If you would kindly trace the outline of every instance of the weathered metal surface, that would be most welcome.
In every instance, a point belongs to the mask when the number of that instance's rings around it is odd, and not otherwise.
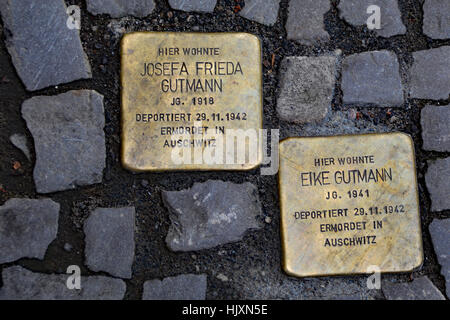
[[[408,135],[400,133],[390,133],[325,137],[289,138],[280,143],[280,166],[279,177],[284,270],[289,274],[302,277],[311,276],[372,273],[371,265],[378,267],[380,272],[398,272],[409,271],[421,265],[423,256],[414,152],[412,140]]]
[[[262,73],[260,40],[255,36],[244,33],[195,33],[137,32],[124,35],[121,45],[122,122],[122,163],[126,168],[136,171],[189,170],[248,170],[261,164],[262,155],[259,131],[262,127]],[[234,135],[241,137],[246,135],[254,137],[241,146],[237,145],[234,153],[224,147],[224,143]],[[243,161],[225,157],[232,154],[245,156]],[[257,144],[256,150],[251,148],[250,143]],[[230,140],[229,147],[235,143]]]

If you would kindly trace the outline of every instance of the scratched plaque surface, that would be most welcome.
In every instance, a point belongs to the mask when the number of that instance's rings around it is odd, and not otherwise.
[[[409,271],[421,265],[423,257],[413,145],[410,137],[402,133],[389,133],[328,137],[288,138],[280,143],[280,164],[279,177],[284,270],[289,274],[302,277],[311,276],[372,273],[376,270],[369,267],[376,266],[382,272],[398,272]]]
[[[249,147],[250,139],[246,139],[242,144],[232,140],[234,135],[238,137],[250,137],[259,136],[258,132],[262,127],[262,75],[260,42],[257,37],[246,33],[191,33],[137,32],[124,35],[121,45],[122,127],[122,162],[125,167],[134,171],[189,170],[247,170],[258,166],[262,160],[261,144],[258,139],[256,152]]]

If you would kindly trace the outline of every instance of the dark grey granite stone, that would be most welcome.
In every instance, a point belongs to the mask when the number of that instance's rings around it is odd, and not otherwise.
[[[194,11],[195,12],[213,12],[216,5],[217,0],[169,0],[169,2],[170,6],[174,9],[179,10],[190,12]]]
[[[445,277],[446,283],[446,291],[447,297],[450,297],[450,219],[444,219],[442,220],[434,219],[430,225],[429,228],[433,244],[438,261],[441,266],[441,274]]]
[[[274,25],[276,21],[278,16],[279,4],[280,0],[245,0],[245,7],[238,13],[243,17],[257,22],[262,24],[269,25],[269,26]]]
[[[278,274],[274,266],[271,272],[268,268],[269,261],[267,264],[263,263],[254,264],[249,268],[237,268],[229,271],[230,281],[223,283],[228,287],[239,292],[240,299],[261,300],[272,300],[276,299],[291,300],[330,300],[334,299],[343,300],[372,300],[378,295],[377,290],[372,290],[367,288],[367,277],[316,277],[300,280],[293,277],[288,277],[281,273]],[[213,289],[207,293],[213,295]]]
[[[191,189],[179,191],[162,191],[163,202],[169,210],[171,222],[172,222],[166,240],[168,247],[174,251],[188,251],[206,249],[227,243],[241,240],[248,229],[257,229],[262,227],[255,217],[262,214],[257,189],[252,183],[235,184],[228,182],[210,180],[204,183],[195,183]]]
[[[21,199],[15,198],[6,201],[4,205],[0,207],[0,264],[14,261],[23,258],[34,258],[43,259],[48,246],[56,237],[58,229],[58,222],[60,205],[49,199]]]
[[[403,91],[399,70],[399,64],[396,55],[392,52],[384,50],[382,51],[376,51],[353,54],[344,59],[342,67],[342,80],[343,104],[360,106],[373,105],[381,107],[392,107],[402,105],[404,100]]]
[[[355,26],[360,26],[364,25],[367,29],[367,20],[373,13],[367,13],[367,8],[372,5],[376,5],[380,7],[380,29],[373,29],[379,36],[386,37],[403,34],[406,34],[406,27],[402,24],[401,14],[396,0],[340,0],[338,7],[339,11],[340,17],[344,19],[351,24]]]
[[[410,94],[412,98],[429,99],[433,99],[437,100],[442,99],[448,99],[450,92],[450,46],[444,46],[438,48],[414,52],[413,55],[414,62],[410,70]]]
[[[145,300],[205,300],[207,284],[207,276],[204,274],[200,275],[188,274],[165,278],[162,280],[150,280],[145,282],[142,299]]]
[[[446,39],[450,38],[450,1],[446,0],[425,0],[423,7],[424,14],[423,19],[423,32],[428,36],[434,39]]]
[[[36,154],[36,162],[33,175],[38,193],[47,193],[75,188],[81,186],[102,182],[102,175],[105,165],[106,151],[105,146],[103,96],[94,91],[88,90],[78,90],[68,92],[55,96],[36,96],[25,101],[22,106],[22,116],[26,120],[27,126],[33,136]]]
[[[287,24],[286,22],[287,38],[290,40],[294,40],[307,45],[311,45],[326,41],[329,39],[329,33],[325,30],[324,19],[324,14],[330,10],[330,0],[296,0],[289,2]]]
[[[95,15],[102,14],[109,14],[111,17],[115,18],[127,16],[133,16],[141,18],[147,16],[154,10],[155,6],[154,0],[141,0],[137,1],[123,0],[87,0],[87,10]]]
[[[442,159],[438,159],[434,161],[428,161],[428,169],[425,175],[426,184],[431,198],[431,211],[440,211],[450,209],[450,157]]]
[[[123,299],[126,289],[126,285],[122,280],[110,278],[103,276],[98,276],[80,277],[81,290],[67,288],[67,281],[70,275],[68,274],[45,274],[32,272],[19,266],[13,266],[2,270],[3,286],[0,290],[0,300],[119,300]]]
[[[426,105],[421,111],[421,121],[423,145],[423,149],[443,152],[450,151],[450,105],[442,106]]]
[[[281,67],[281,74],[280,95],[277,101],[277,109],[280,119],[291,122],[302,123],[317,122],[324,119],[331,107],[331,102],[335,84],[336,76],[336,68],[337,60],[335,56],[323,56],[319,57],[288,57],[283,59]]]
[[[85,242],[86,243],[85,250],[86,263],[89,269],[97,272],[102,271],[106,272],[114,276],[124,278],[131,278],[132,274],[132,266],[134,258],[135,248],[134,234],[135,228],[135,207],[124,207],[122,208],[98,208],[92,212],[84,224]]]
[[[29,161],[31,159],[31,155],[27,145],[27,139],[24,135],[20,134],[14,134],[10,136],[10,141],[14,146],[22,151]]]
[[[70,29],[67,23],[68,17],[66,5],[63,0],[53,0],[51,4],[47,1],[25,0],[16,1],[0,0],[0,9],[4,25],[6,40],[6,45],[18,74],[28,90],[32,91],[59,84],[81,79],[91,78],[91,69],[87,58],[83,50],[79,36],[79,32],[76,28]]]
[[[387,281],[382,281],[382,290],[387,300],[445,300],[445,298],[442,294],[426,276],[419,278],[415,279],[411,282],[403,283],[395,283]]]
[[[63,248],[65,248],[63,249],[67,252],[71,252],[73,248],[73,246],[69,243],[65,243]]]

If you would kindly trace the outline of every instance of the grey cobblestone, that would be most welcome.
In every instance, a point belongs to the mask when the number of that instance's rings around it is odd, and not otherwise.
[[[10,136],[10,141],[14,146],[22,151],[29,161],[30,159],[31,161],[31,155],[29,149],[27,145],[27,139],[24,135],[20,134],[14,134]]]
[[[426,105],[421,111],[421,121],[423,145],[423,149],[443,152],[450,151],[450,105],[441,106]]]
[[[261,224],[255,219],[261,212],[257,188],[250,183],[236,184],[228,182],[210,180],[204,183],[195,183],[191,189],[179,191],[162,191],[162,198],[169,211],[172,223],[165,241],[172,251],[190,251],[210,248],[227,243],[241,240],[248,229],[256,229],[261,228]]]
[[[207,284],[207,276],[203,274],[202,275],[186,274],[173,277],[164,278],[163,280],[149,280],[144,283],[143,295],[142,299],[145,300],[205,300]]]
[[[68,92],[55,96],[36,96],[25,101],[22,106],[22,115],[25,120],[34,140],[36,155],[36,162],[33,175],[38,193],[47,193],[75,188],[81,186],[102,182],[102,173],[105,166],[106,152],[105,148],[103,96],[94,91],[88,90],[78,90]]]
[[[336,77],[336,70],[337,60],[336,56],[323,56],[319,57],[287,57],[283,59],[281,67],[280,95],[277,101],[277,110],[281,119],[286,121],[300,123],[318,122],[324,119],[331,107],[331,103]]]
[[[19,1],[0,1],[0,9],[6,33],[6,45],[18,74],[28,90],[32,91],[59,84],[81,79],[91,78],[91,67],[83,50],[79,36],[79,31],[75,28],[70,30],[67,26],[66,6],[63,0],[55,0],[50,7],[46,1],[23,0]]]
[[[169,0],[169,2],[170,6],[174,9],[179,10],[190,12],[213,12],[216,5],[217,0]]]
[[[239,14],[245,18],[255,21],[259,23],[271,26],[276,22],[278,14],[279,4],[280,0],[245,0],[245,7],[241,10]]]
[[[45,274],[32,272],[19,266],[13,266],[3,270],[2,275],[4,285],[0,290],[0,300],[91,300],[95,299],[100,300],[119,300],[123,299],[126,289],[126,285],[122,280],[99,276],[81,277],[81,290],[73,289],[68,289],[66,285],[69,275],[65,274],[58,275],[56,274]]]
[[[425,0],[423,7],[424,14],[423,21],[423,33],[434,39],[446,39],[450,38],[450,1],[446,0]]]
[[[448,99],[450,92],[450,46],[444,46],[438,48],[414,52],[413,55],[414,62],[410,70],[410,94],[412,98],[429,99]]]
[[[131,15],[138,17],[144,17],[150,14],[154,10],[155,6],[154,0],[141,0],[137,1],[121,0],[86,0],[88,11],[95,15],[100,14],[108,14],[114,18],[122,17]]]
[[[84,226],[85,240],[86,244],[85,251],[86,263],[89,268],[94,271],[103,271],[117,277],[126,278],[131,278],[132,274],[132,268],[135,252],[135,242],[134,238],[135,228],[135,207],[124,207],[122,208],[98,208],[91,213]]]
[[[383,281],[382,286],[382,290],[384,294],[388,300],[445,300],[445,298],[442,294],[426,276],[412,280],[412,282],[400,283],[394,283],[386,281]]]
[[[0,264],[3,263],[15,261],[21,258],[32,258],[43,259],[49,245],[56,237],[58,229],[58,222],[60,205],[49,199],[24,199],[14,198],[7,201],[0,208]]]
[[[430,225],[429,228],[433,244],[438,261],[441,266],[441,274],[445,277],[446,283],[446,291],[447,297],[450,297],[450,237],[450,219],[441,219],[443,220],[434,219]]]
[[[450,209],[450,157],[443,159],[438,159],[434,161],[428,161],[428,170],[425,176],[426,183],[431,199],[431,207],[432,211],[438,211]]]
[[[374,51],[350,55],[344,59],[342,67],[342,81],[343,103],[347,105],[365,106],[372,105],[382,107],[391,107],[400,106],[404,103],[403,88],[399,71],[399,64],[396,55],[392,52],[384,50],[382,51]]]
[[[295,0],[289,2],[287,24],[286,22],[287,38],[290,40],[294,40],[307,45],[311,45],[327,41],[329,38],[329,33],[325,30],[324,19],[324,14],[330,10],[330,0]]]
[[[372,14],[367,14],[367,8],[371,5],[375,5],[379,6],[381,15],[380,19],[381,23],[381,28],[372,30],[380,36],[385,37],[389,37],[406,33],[406,27],[402,24],[401,14],[396,0],[340,0],[338,7],[341,19],[343,17],[346,21],[355,26],[367,26],[367,20]]]

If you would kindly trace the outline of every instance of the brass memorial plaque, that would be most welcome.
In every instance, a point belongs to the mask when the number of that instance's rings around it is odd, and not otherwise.
[[[125,167],[134,171],[189,170],[247,170],[258,166],[262,159],[262,151],[258,133],[262,127],[262,74],[260,41],[256,36],[245,33],[183,33],[161,32],[137,32],[124,35],[121,46],[122,126],[122,162]],[[256,149],[249,148],[250,143],[256,144]],[[242,139],[238,143],[232,139]]]
[[[288,138],[280,143],[280,164],[279,177],[281,212],[281,222],[284,269],[288,274],[301,277],[314,276],[373,273],[377,267],[380,272],[403,272],[410,271],[422,264],[423,256],[413,142],[408,135],[401,133],[389,133],[325,137]]]

